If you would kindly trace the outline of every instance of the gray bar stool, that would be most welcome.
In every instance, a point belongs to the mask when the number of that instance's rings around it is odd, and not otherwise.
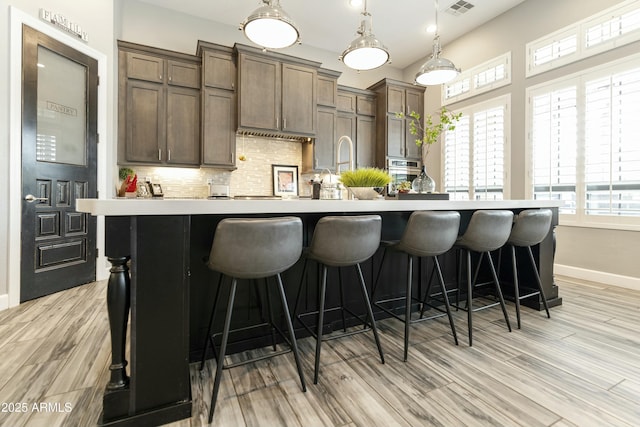
[[[230,327],[238,279],[257,279],[275,276],[284,314],[284,318],[290,338],[288,339],[282,334],[293,352],[302,388],[306,392],[306,387],[300,361],[296,340],[280,274],[295,264],[300,257],[302,250],[302,221],[296,217],[282,217],[278,218],[252,219],[231,218],[220,221],[216,229],[207,266],[211,269],[231,278],[231,283],[220,347],[217,357],[217,363],[209,415],[209,423],[211,423],[215,408],[223,368],[229,368],[284,353],[274,352],[264,356],[232,365],[223,365],[230,331]],[[218,296],[217,292],[213,306],[203,354],[203,363],[209,342],[213,345],[211,332]],[[278,329],[271,320],[272,328]],[[222,276],[218,288],[219,293]],[[204,363],[200,367],[201,371]]]
[[[550,314],[546,297],[544,293],[541,281],[532,251],[531,247],[536,245],[542,242],[549,232],[552,218],[552,214],[551,210],[545,209],[532,209],[521,211],[515,218],[515,222],[512,229],[507,243],[511,249],[514,283],[514,295],[517,319],[517,328],[521,329],[521,322],[520,301],[533,296],[540,295],[548,318],[550,318]],[[536,281],[537,290],[530,292],[528,288],[526,295],[520,295],[520,289],[516,259],[516,247],[522,247],[527,249]]]
[[[307,251],[301,281],[304,280],[307,266],[309,260],[315,260],[321,267],[321,278],[318,297],[319,303],[317,311],[296,315],[300,302],[302,283],[299,290],[294,311],[294,316],[316,339],[316,345],[314,375],[314,384],[318,383],[320,357],[323,334],[328,267],[339,267],[355,266],[360,284],[361,292],[367,311],[367,318],[362,321],[366,327],[370,318],[375,341],[383,365],[384,358],[370,302],[360,264],[373,256],[380,244],[382,218],[378,215],[360,215],[358,216],[324,216],[316,224],[311,243]],[[317,333],[313,331],[302,319],[303,316],[317,314]],[[343,329],[344,327],[344,309],[355,317],[360,318],[356,314],[345,308],[342,293],[342,282],[340,279],[340,293],[341,307],[335,307],[343,310]],[[329,337],[329,340],[370,330],[366,328]]]
[[[490,252],[498,249],[505,245],[509,237],[513,221],[513,212],[504,210],[480,210],[474,212],[465,233],[456,240],[455,247],[466,252],[467,280],[467,298],[465,310],[467,311],[469,344],[472,347],[472,312],[488,308],[500,304],[509,332],[511,327],[503,296],[494,264]],[[473,292],[482,262],[485,255],[488,260],[497,296],[499,301],[475,308],[473,308]],[[471,255],[472,251],[480,254],[473,280],[471,274],[472,267],[471,262]],[[460,291],[460,280],[458,280],[458,294]],[[460,308],[458,301],[455,308]]]
[[[438,259],[438,255],[444,254],[452,248],[458,236],[460,220],[459,212],[417,211],[411,214],[400,240],[393,242],[382,242],[384,249],[372,295],[375,305],[392,316],[404,322],[404,362],[408,357],[410,324],[447,315],[455,344],[458,345],[454,322],[451,313],[446,287]],[[408,257],[406,291],[406,295],[402,297],[376,301],[374,297],[384,262],[388,250],[394,250],[406,253]],[[412,297],[413,257],[432,257],[434,264],[434,269],[423,299]],[[443,301],[445,306],[444,311],[438,306],[428,303],[433,275],[433,272],[437,272]],[[403,318],[387,308],[383,304],[400,300],[405,299],[405,313]],[[411,307],[414,300],[421,303],[420,318],[411,319]],[[425,304],[442,312],[428,317],[423,317]]]

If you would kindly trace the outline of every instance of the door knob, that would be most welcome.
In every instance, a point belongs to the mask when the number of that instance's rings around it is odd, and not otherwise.
[[[23,199],[30,203],[31,203],[35,201],[41,201],[45,202],[48,201],[48,198],[42,198],[36,197],[30,194],[29,194],[24,197],[25,198]]]

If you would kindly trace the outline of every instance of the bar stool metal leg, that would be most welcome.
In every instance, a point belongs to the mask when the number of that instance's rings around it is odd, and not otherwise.
[[[517,267],[516,261],[516,257],[515,246],[511,246],[512,266],[513,272],[514,294],[515,305],[517,321],[517,328],[521,330],[521,313],[519,287]]]
[[[380,356],[381,363],[384,364],[384,356],[379,337],[371,305],[370,300],[368,296],[366,287],[364,279],[361,268],[359,263],[357,263],[356,266],[361,286],[362,293],[368,315],[371,320],[372,329],[377,348]]]
[[[490,264],[492,274],[496,289],[499,299],[502,310],[509,332],[513,331],[512,330],[504,299],[499,282],[496,270],[490,253],[487,251],[487,257]]]
[[[237,280],[233,278],[231,283],[231,287],[229,295],[229,301],[228,301],[222,338],[219,356],[216,362],[216,371],[210,407],[208,422],[211,423],[213,418],[218,394],[219,390],[227,344],[235,296],[237,284]]]
[[[315,356],[314,375],[314,384],[318,383],[319,366],[320,360],[321,349],[322,339],[324,320],[324,313],[326,289],[327,275],[327,266],[323,265],[322,268],[322,273],[321,284],[319,290],[319,298],[317,335]]]
[[[406,297],[405,310],[404,335],[404,361],[407,361],[408,357],[409,338],[410,330],[411,318],[412,290],[413,264],[413,256],[409,255],[408,254],[407,271]]]
[[[281,275],[277,273],[276,278],[279,291],[285,319],[286,324],[290,337],[291,342],[290,343],[294,356],[295,361],[303,392],[306,392],[306,385],[302,371],[301,363],[296,338],[295,340],[295,336],[292,322],[282,282]]]
[[[220,291],[222,284],[222,280],[224,275],[220,274],[212,308],[209,324],[207,332],[207,339],[205,342],[205,346],[203,350],[202,355],[201,362],[199,370],[202,371],[204,367],[208,345],[211,344],[215,354],[215,344],[211,335],[214,317],[219,298]]]
[[[547,299],[545,294],[543,288],[541,281],[532,251],[531,246],[527,247],[529,255],[532,265],[535,277],[538,285],[541,298],[548,318],[550,318],[550,314]]]

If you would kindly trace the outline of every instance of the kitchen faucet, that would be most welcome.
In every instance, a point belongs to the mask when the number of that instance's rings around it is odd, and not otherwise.
[[[349,169],[347,170],[355,170],[354,163],[354,153],[353,155],[354,149],[353,142],[349,136],[345,135],[340,137],[337,143],[336,156],[336,175],[340,175],[340,169],[341,165],[348,165]],[[348,142],[349,148],[349,161],[341,161],[340,156],[340,152],[341,146],[344,141]]]

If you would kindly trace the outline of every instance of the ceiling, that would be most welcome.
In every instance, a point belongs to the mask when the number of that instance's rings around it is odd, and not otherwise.
[[[373,19],[373,33],[390,51],[393,66],[402,69],[430,54],[434,35],[426,33],[426,27],[435,22],[435,2],[431,0],[368,0],[367,8]],[[349,0],[280,0],[281,6],[296,23],[301,33],[302,44],[330,51],[340,54],[356,36],[356,31],[361,19],[362,6],[355,8],[349,5]],[[525,0],[462,0],[463,3],[470,3],[474,6],[462,14],[455,16],[446,10],[459,0],[439,0],[439,8],[438,19],[442,46],[523,2]],[[146,3],[236,27],[252,12],[263,3],[258,0],[140,0]]]

